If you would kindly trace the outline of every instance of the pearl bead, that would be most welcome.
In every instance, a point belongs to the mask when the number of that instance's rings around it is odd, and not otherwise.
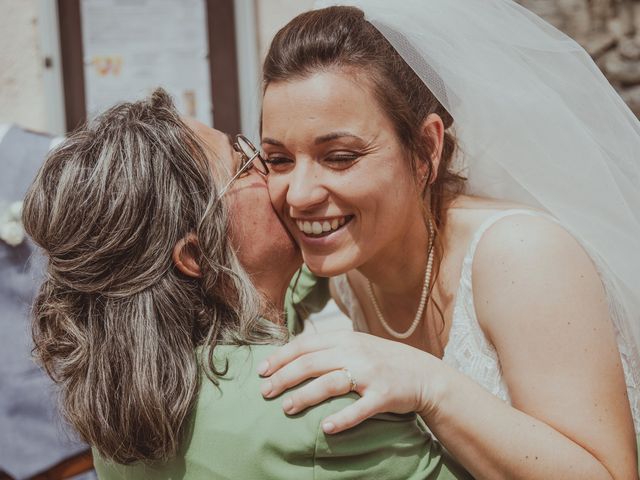
[[[435,232],[430,221],[429,224],[430,237],[428,247],[429,254],[425,271],[424,281],[417,312],[415,317],[409,329],[404,332],[398,332],[389,325],[384,318],[373,289],[372,283],[368,280],[367,287],[367,291],[377,317],[384,329],[393,337],[399,339],[406,339],[414,333],[423,316],[425,306],[429,291],[431,275],[433,266],[435,246],[434,245]]]

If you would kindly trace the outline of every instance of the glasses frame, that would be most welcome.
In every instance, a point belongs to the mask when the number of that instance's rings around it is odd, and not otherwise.
[[[219,193],[218,198],[221,198],[229,189],[234,182],[243,174],[255,168],[254,162],[257,158],[264,169],[264,172],[257,168],[255,169],[261,176],[266,177],[269,173],[269,169],[267,164],[260,152],[243,134],[237,134],[233,143],[232,146],[234,150],[242,155],[242,164],[238,170]],[[249,157],[240,146],[239,141],[243,141],[253,153]]]

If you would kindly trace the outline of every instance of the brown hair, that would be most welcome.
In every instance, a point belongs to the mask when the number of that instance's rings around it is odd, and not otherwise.
[[[264,63],[263,80],[265,90],[272,83],[289,81],[308,76],[319,71],[334,69],[345,69],[365,74],[372,87],[372,93],[394,126],[397,137],[407,153],[407,157],[417,182],[417,169],[421,161],[428,165],[428,178],[436,180],[425,182],[421,195],[425,222],[434,225],[436,232],[436,258],[442,258],[443,245],[438,234],[444,227],[448,205],[463,190],[465,178],[451,168],[457,146],[455,138],[451,131],[453,118],[413,70],[403,59],[378,29],[366,20],[363,11],[355,7],[336,6],[307,12],[296,17],[278,32],[272,42]],[[438,171],[434,172],[431,160],[434,149],[434,139],[424,135],[422,128],[423,123],[430,114],[440,115],[445,127],[444,141]],[[437,277],[439,261],[435,263],[434,273]]]
[[[182,122],[166,92],[157,89],[147,100],[115,106],[89,125],[73,134],[47,158],[25,198],[23,221],[27,232],[48,256],[47,274],[34,304],[33,333],[35,355],[60,388],[62,408],[72,427],[105,457],[124,464],[139,460],[164,460],[175,454],[199,389],[201,366],[212,376],[225,373],[215,369],[212,354],[216,342],[265,343],[283,335],[282,329],[259,317],[259,300],[227,239],[228,214],[223,201],[216,201],[216,191],[206,156],[196,135]],[[195,231],[199,246],[195,253],[203,275],[198,280],[181,275],[172,262],[172,251],[178,240]],[[196,355],[197,346],[209,346],[208,355]]]

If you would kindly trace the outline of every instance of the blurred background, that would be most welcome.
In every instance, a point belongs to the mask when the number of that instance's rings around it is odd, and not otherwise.
[[[21,230],[19,222],[19,203],[48,150],[83,122],[117,101],[140,99],[159,85],[172,93],[181,112],[231,134],[243,132],[255,140],[257,136],[260,95],[260,66],[273,34],[291,18],[313,6],[313,0],[0,0],[0,199],[0,479],[23,478],[45,479],[64,478],[94,478],[86,446],[76,441],[55,412],[55,393],[50,382],[30,358],[29,306],[42,274],[42,261]],[[518,1],[576,39],[589,52],[635,114],[640,116],[640,0],[522,0]],[[332,311],[324,315],[334,319]]]

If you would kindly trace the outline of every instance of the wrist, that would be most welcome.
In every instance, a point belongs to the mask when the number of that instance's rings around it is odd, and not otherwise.
[[[419,388],[418,391],[419,396],[417,413],[424,419],[432,419],[436,417],[445,403],[445,399],[448,395],[451,389],[452,377],[450,369],[442,360],[427,354],[423,358],[421,370],[423,373],[418,381]]]

